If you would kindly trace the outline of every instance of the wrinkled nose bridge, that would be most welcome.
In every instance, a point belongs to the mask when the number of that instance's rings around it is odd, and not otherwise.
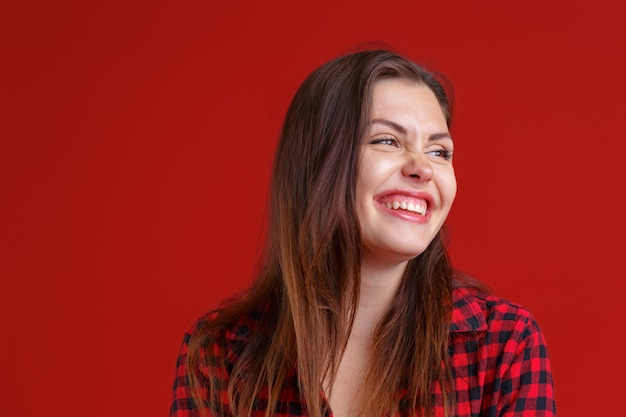
[[[433,171],[430,159],[423,152],[406,150],[406,159],[403,168],[403,174],[407,176],[421,180],[428,180],[432,177]]]

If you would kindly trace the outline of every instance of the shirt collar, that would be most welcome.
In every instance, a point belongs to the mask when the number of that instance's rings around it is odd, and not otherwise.
[[[453,305],[450,326],[450,332],[483,332],[487,330],[487,323],[482,309],[471,291],[466,288],[455,288],[452,297]]]

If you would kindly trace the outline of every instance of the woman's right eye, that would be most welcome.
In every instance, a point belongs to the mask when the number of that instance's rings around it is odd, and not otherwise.
[[[372,144],[377,144],[393,146],[398,147],[400,146],[399,141],[394,137],[378,137],[369,142]]]

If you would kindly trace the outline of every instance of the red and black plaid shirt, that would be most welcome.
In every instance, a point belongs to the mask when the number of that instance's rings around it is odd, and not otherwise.
[[[523,417],[556,416],[551,371],[544,339],[532,315],[524,308],[491,295],[487,295],[461,288],[454,291],[449,349],[456,394],[456,416],[464,417],[490,416]],[[178,360],[170,417],[200,417],[199,413],[191,397],[187,376],[186,358],[190,339],[200,324],[210,318],[210,314],[200,319],[185,336]],[[308,415],[297,391],[295,369],[286,384],[277,407],[276,417],[303,416]],[[245,343],[247,332],[255,327],[256,320],[251,317],[244,317],[226,333],[226,346]],[[232,369],[230,362],[222,369],[215,369],[214,375],[225,376],[218,386],[225,390],[228,385],[228,369]],[[443,409],[439,389],[435,389],[435,416],[443,416]],[[266,412],[254,409],[251,416],[256,417],[264,416]],[[206,371],[201,370],[200,380],[205,379]],[[227,395],[219,395],[226,406]],[[224,357],[235,358],[231,351]],[[411,414],[405,411],[402,416]]]

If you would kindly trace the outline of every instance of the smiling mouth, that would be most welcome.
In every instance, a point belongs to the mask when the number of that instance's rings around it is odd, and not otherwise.
[[[392,210],[403,210],[419,214],[425,217],[427,210],[427,201],[418,199],[417,200],[407,201],[399,200],[395,200],[391,201],[381,202],[381,204]]]

